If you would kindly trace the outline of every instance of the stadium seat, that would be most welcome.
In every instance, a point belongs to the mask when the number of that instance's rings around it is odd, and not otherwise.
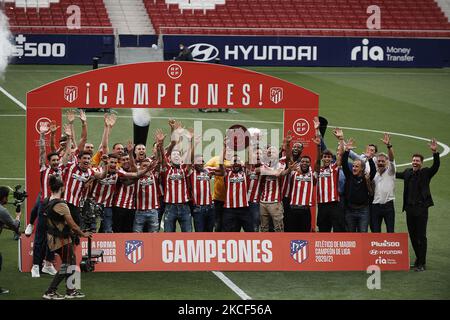
[[[179,26],[182,20],[185,27],[191,27],[189,34],[199,34],[209,32],[194,27],[223,27],[225,31],[215,30],[215,33],[236,34],[293,35],[293,34],[306,35],[333,36],[374,36],[378,35],[389,36],[399,35],[411,36],[410,30],[425,30],[420,34],[432,34],[428,30],[450,30],[450,25],[436,3],[432,0],[409,1],[399,0],[381,0],[377,2],[383,11],[382,27],[397,32],[365,31],[367,16],[366,9],[373,1],[363,0],[227,0],[224,5],[218,5],[212,10],[182,10],[175,4],[167,5],[168,0],[144,0],[146,9],[157,31],[162,26],[167,26],[171,22],[158,18],[162,15],[173,16],[200,17],[196,20],[192,19],[177,20]],[[352,29],[354,30],[313,30],[316,29]],[[244,28],[237,30],[227,29],[235,27]],[[290,28],[302,28],[294,31]],[[261,32],[256,28],[264,28]],[[280,31],[279,27],[286,30]],[[254,29],[244,29],[249,27]],[[363,29],[359,31],[354,29]]]
[[[376,2],[382,9],[382,28],[390,31],[365,31],[367,17],[366,8],[374,2],[370,0],[202,0],[191,0],[180,6],[177,0],[142,0],[157,34],[164,27],[179,27],[174,29],[165,29],[164,33],[225,34],[304,35],[341,36],[345,34],[351,36],[412,36],[416,34],[421,37],[443,35],[445,30],[450,30],[450,23],[434,0],[419,0],[415,1],[399,0],[380,0]],[[42,27],[41,33],[73,33],[65,28],[54,29],[53,26],[65,26],[67,17],[65,10],[69,4],[76,4],[83,10],[82,25],[93,32],[112,32],[112,26],[103,0],[8,0],[5,5],[5,12],[9,19],[9,23],[14,30],[25,30],[26,26]],[[228,28],[243,28],[238,30]],[[260,32],[257,28],[264,28]]]
[[[106,33],[110,34],[113,32],[111,23],[108,14],[104,5],[103,0],[44,0],[29,0],[25,1],[13,0],[5,4],[5,12],[9,20],[12,32],[28,33],[26,32],[39,33]],[[66,26],[66,21],[67,17],[66,8],[73,4],[78,5],[84,14],[82,16],[82,26],[87,28],[79,30],[70,30],[66,28],[55,28],[49,26]],[[27,28],[32,25],[35,28]],[[104,29],[99,27],[111,27]]]

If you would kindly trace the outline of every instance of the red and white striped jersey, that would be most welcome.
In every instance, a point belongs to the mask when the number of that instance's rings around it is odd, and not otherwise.
[[[291,172],[291,179],[292,183],[291,190],[291,199],[290,204],[300,206],[312,206],[314,182],[314,176],[311,167],[305,175],[301,172],[295,171]]]
[[[51,192],[49,184],[49,179],[51,175],[61,175],[62,173],[62,166],[58,166],[57,170],[53,170],[50,166],[42,166],[40,170],[40,176],[41,196],[41,200],[43,200],[51,195]]]
[[[149,172],[138,180],[137,182],[136,205],[136,209],[139,210],[146,211],[154,209],[158,209],[160,207],[158,195],[159,184],[158,177],[158,173],[154,172]]]
[[[86,198],[86,184],[89,180],[94,174],[93,170],[89,168],[85,171],[82,171],[77,163],[68,164],[64,167],[63,172],[63,179],[65,187],[64,196],[64,200],[78,208],[82,199]]]
[[[190,176],[190,183],[192,195],[193,204],[202,206],[206,205],[210,205],[212,202],[211,190],[210,185],[211,180],[210,175],[210,169],[204,168],[201,172],[194,169]]]
[[[111,174],[107,174],[106,178],[100,179],[95,179],[93,184],[92,191],[92,196],[97,204],[103,204],[105,208],[109,208],[113,206],[113,202],[115,193],[116,186],[118,179],[118,173],[113,173]],[[93,169],[100,172],[101,172],[101,169]]]
[[[123,169],[119,169],[117,173],[119,178],[119,180],[116,186],[116,192],[114,202],[115,206],[126,209],[136,209],[135,203],[136,183],[135,181],[125,178],[125,181],[121,181],[120,178],[124,176],[125,171]],[[133,181],[132,183],[125,183],[130,181]]]
[[[189,201],[188,189],[187,184],[187,171],[184,167],[177,168],[167,164],[165,172],[165,194],[164,201],[171,204],[184,203]]]
[[[332,163],[329,167],[321,167],[318,178],[318,203],[327,203],[337,201],[339,201],[339,194],[338,190],[339,182],[339,168],[336,163]]]
[[[224,208],[236,208],[247,207],[249,206],[247,198],[247,186],[246,175],[244,171],[242,171],[235,173],[230,169],[226,169],[224,178],[224,182],[226,190],[226,198]]]
[[[253,167],[247,171],[247,184],[248,190],[247,195],[249,203],[250,202],[259,202],[260,196],[261,186],[261,182],[262,178],[261,175],[256,173],[256,169],[257,168]]]
[[[269,175],[265,175],[261,178],[263,182],[261,195],[260,202],[265,202],[269,203],[280,202],[281,200],[281,177],[278,177]],[[274,169],[283,169],[285,165],[280,164]],[[266,169],[270,169],[266,166],[265,167]]]

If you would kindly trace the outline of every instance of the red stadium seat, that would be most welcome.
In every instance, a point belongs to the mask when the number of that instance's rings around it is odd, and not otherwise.
[[[165,26],[217,27],[222,29],[198,29],[194,30],[184,29],[172,29],[170,33],[221,34],[301,35],[340,36],[344,35],[353,36],[413,36],[428,37],[446,35],[441,32],[426,32],[426,30],[450,30],[450,23],[434,0],[379,0],[374,3],[370,0],[226,0],[225,5],[216,5],[215,10],[180,10],[177,4],[166,5],[165,0],[143,0],[146,10],[157,33]],[[5,6],[5,13],[8,17],[12,30],[28,30],[49,33],[70,33],[66,28],[42,28],[25,28],[25,26],[65,26],[67,15],[65,11],[69,4],[78,4],[83,11],[82,20],[83,26],[92,27],[74,33],[88,32],[111,33],[113,29],[103,0],[60,0],[59,3],[51,3],[50,8],[26,8],[17,8],[12,2]],[[395,31],[366,31],[367,7],[372,4],[378,4],[382,10],[382,28]],[[348,31],[336,30],[313,30],[318,28],[353,29]],[[234,30],[228,29],[237,27],[253,29]],[[110,29],[99,29],[99,27],[111,27]],[[416,29],[416,32],[405,32]],[[290,28],[302,28],[295,30]],[[364,29],[359,31],[354,29]]]
[[[5,7],[5,12],[8,17],[12,32],[51,33],[90,33],[94,30],[97,33],[103,33],[103,29],[89,29],[89,28],[78,30],[70,30],[66,28],[55,28],[47,26],[65,26],[67,17],[66,9],[69,5],[74,4],[78,5],[82,11],[82,25],[87,27],[92,26],[99,26],[112,27],[109,18],[108,14],[104,5],[103,0],[60,0],[60,3],[51,3],[49,8],[38,8],[27,7],[26,10],[17,7],[12,3],[8,3]],[[27,28],[27,26],[37,26],[33,28]],[[113,33],[111,28],[108,33]]]

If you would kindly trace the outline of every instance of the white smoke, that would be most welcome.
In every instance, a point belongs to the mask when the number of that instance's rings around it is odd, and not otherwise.
[[[12,55],[14,48],[10,41],[11,37],[11,34],[9,30],[9,26],[8,19],[1,9],[0,12],[0,78],[2,77],[5,70],[8,64],[9,57]]]

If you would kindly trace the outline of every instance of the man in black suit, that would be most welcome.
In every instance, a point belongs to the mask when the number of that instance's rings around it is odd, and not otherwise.
[[[406,211],[407,226],[411,242],[416,255],[416,260],[414,264],[414,271],[425,271],[427,244],[426,230],[428,218],[428,208],[434,205],[431,195],[430,188],[430,183],[431,179],[438,171],[440,164],[439,154],[437,151],[437,141],[433,138],[429,146],[433,153],[433,165],[429,168],[422,168],[424,156],[415,153],[412,157],[412,168],[407,169],[402,172],[397,172],[396,177],[404,180],[403,205],[403,211]]]

